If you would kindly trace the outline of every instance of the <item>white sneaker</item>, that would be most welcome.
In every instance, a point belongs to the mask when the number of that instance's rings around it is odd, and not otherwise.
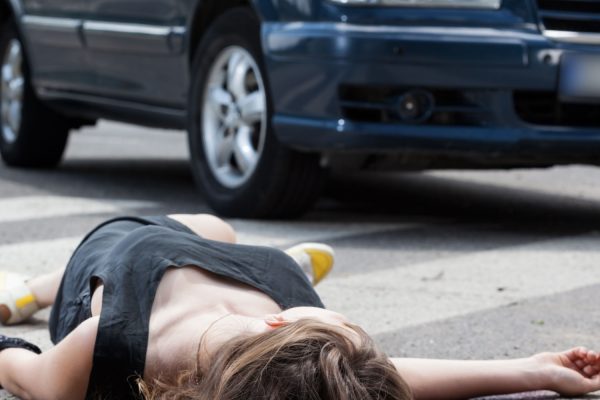
[[[302,243],[285,250],[286,253],[294,259],[315,287],[332,269],[334,265],[335,254],[333,249],[329,246],[321,243]]]
[[[1,318],[0,322],[5,325],[12,325],[20,323],[26,320],[39,310],[35,297],[27,285],[26,286],[27,277],[16,273],[0,271],[0,305],[6,307],[10,313],[9,318]]]

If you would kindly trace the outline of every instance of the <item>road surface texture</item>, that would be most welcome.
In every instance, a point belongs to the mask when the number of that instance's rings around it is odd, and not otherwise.
[[[544,350],[560,350],[579,344],[600,350],[600,169],[584,165],[534,170],[407,173],[388,175],[358,175],[332,178],[316,208],[301,219],[289,222],[232,220],[242,242],[285,247],[304,241],[323,241],[335,247],[338,257],[337,269],[318,289],[328,307],[343,312],[370,332],[390,355],[466,359],[520,357]],[[73,134],[63,164],[54,171],[16,170],[0,166],[0,268],[35,274],[63,266],[83,235],[101,221],[122,214],[136,215],[209,212],[201,194],[195,190],[188,167],[185,135],[180,132],[158,131],[105,122]],[[47,310],[26,325],[0,329],[3,334],[22,336],[48,349]],[[521,399],[558,399],[553,393],[534,393],[515,396]],[[0,399],[11,398],[4,392],[0,392]]]

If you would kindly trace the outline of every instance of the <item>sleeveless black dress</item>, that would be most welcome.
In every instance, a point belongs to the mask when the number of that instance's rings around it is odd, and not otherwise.
[[[249,285],[267,294],[283,309],[299,306],[323,307],[322,302],[303,273],[293,260],[282,251],[272,248],[229,244],[203,239],[181,224],[167,217],[122,217],[105,222],[88,234],[79,245],[69,262],[54,305],[51,312],[49,327],[52,341],[57,344],[82,322],[91,316],[91,294],[99,279],[104,284],[103,301],[94,353],[93,364],[87,395],[87,399],[138,399],[135,381],[144,374],[150,315],[157,287],[167,267],[194,266]]]

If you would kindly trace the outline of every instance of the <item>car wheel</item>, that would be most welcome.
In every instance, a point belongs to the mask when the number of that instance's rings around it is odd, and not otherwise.
[[[8,21],[2,28],[0,34],[0,153],[5,163],[12,166],[31,167],[52,167],[60,162],[66,145],[69,129],[66,119],[44,106],[37,98],[31,85],[27,60],[22,42],[13,23]]]
[[[318,196],[323,179],[323,171],[319,164],[319,155],[296,152],[283,146],[278,141],[271,126],[271,104],[267,79],[263,65],[260,41],[260,23],[251,10],[246,8],[235,8],[220,16],[212,25],[198,47],[193,65],[193,73],[189,105],[189,139],[193,173],[210,206],[224,216],[248,218],[281,218],[298,216],[310,207]]]

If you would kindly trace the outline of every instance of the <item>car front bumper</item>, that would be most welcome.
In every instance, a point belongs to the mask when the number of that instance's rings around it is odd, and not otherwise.
[[[564,52],[600,53],[600,46],[562,44],[548,39],[535,29],[515,30],[480,28],[371,26],[336,23],[266,23],[263,28],[263,46],[270,84],[274,110],[273,124],[280,141],[293,148],[310,151],[440,151],[510,153],[517,154],[543,153],[549,157],[595,155],[600,153],[600,115],[597,126],[588,119],[584,124],[557,121],[553,122],[522,115],[522,106],[516,103],[516,93],[534,93],[542,97],[557,96],[561,57]],[[416,89],[444,94],[444,101],[437,103],[438,111],[455,116],[416,124],[398,119],[393,111],[395,99],[404,92]],[[383,89],[387,94],[375,100],[369,93]],[[351,111],[361,107],[366,107],[369,117]],[[381,117],[373,116],[377,107],[386,108]]]

